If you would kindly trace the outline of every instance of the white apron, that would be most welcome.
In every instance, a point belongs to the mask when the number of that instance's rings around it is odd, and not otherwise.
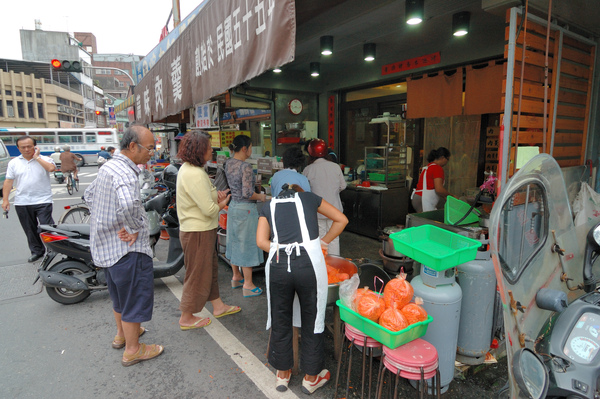
[[[427,188],[427,173],[428,167],[432,164],[430,164],[423,168],[423,188],[421,193],[422,201],[423,212],[432,211],[437,209],[436,207],[439,201],[439,197],[435,191],[435,188],[431,190]],[[411,201],[415,194],[416,189],[414,189],[411,197]]]
[[[287,256],[288,268],[288,272],[291,272],[290,256],[295,249],[297,257],[300,255],[300,246],[304,247],[312,263],[316,278],[317,290],[317,312],[314,330],[315,335],[324,331],[324,324],[327,299],[328,284],[325,260],[322,252],[319,237],[313,240],[310,239],[304,215],[302,203],[296,192],[293,198],[272,199],[270,205],[272,223],[273,239],[270,245],[270,249],[265,269],[266,283],[268,306],[268,316],[266,329],[271,328],[270,274],[270,267],[273,256],[277,256],[280,249],[285,248],[285,252]],[[278,242],[278,235],[275,222],[276,218],[275,211],[277,203],[291,202],[295,203],[302,236],[302,243],[298,242],[280,245]],[[296,293],[294,300],[293,309],[293,324],[296,328],[301,326],[301,318],[299,300]]]

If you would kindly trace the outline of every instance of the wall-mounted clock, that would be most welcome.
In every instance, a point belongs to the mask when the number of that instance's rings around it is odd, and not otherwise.
[[[299,115],[302,111],[303,110],[303,106],[302,102],[298,99],[292,99],[288,104],[289,111],[293,114],[295,115]]]

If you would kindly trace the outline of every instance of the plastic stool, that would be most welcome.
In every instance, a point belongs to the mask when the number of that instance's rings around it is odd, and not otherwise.
[[[394,392],[394,398],[397,397],[398,382],[400,377],[417,382],[417,397],[423,398],[428,390],[426,380],[434,378],[432,386],[432,393],[439,399],[441,394],[440,389],[440,379],[438,357],[437,351],[433,345],[422,339],[417,339],[393,349],[384,346],[383,353],[382,364],[385,368],[379,373],[378,377],[377,398],[380,398],[383,388],[386,371],[388,370],[396,376]]]
[[[369,384],[369,388],[368,397],[371,397],[371,382],[373,358],[373,350],[376,348],[381,348],[384,346],[377,341],[365,335],[365,334],[348,324],[344,323],[345,330],[341,345],[342,345],[337,368],[334,397],[337,398],[337,394],[340,372],[343,367],[343,363],[342,359],[344,356],[345,348],[348,348],[347,365],[347,377],[346,382],[345,397],[348,398],[349,391],[353,348],[355,345],[363,348],[362,353],[362,365],[361,398],[364,398],[365,380],[365,371],[367,351],[369,352],[369,374],[368,378]]]

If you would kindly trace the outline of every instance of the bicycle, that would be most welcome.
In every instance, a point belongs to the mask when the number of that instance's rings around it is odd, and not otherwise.
[[[77,180],[73,179],[72,174],[70,171],[68,172],[64,172],[64,175],[66,175],[67,185],[67,191],[71,196],[73,193],[73,189],[75,189],[75,191],[79,191],[79,180]]]
[[[89,208],[85,202],[84,198],[82,196],[82,202],[74,205],[70,205],[63,207],[66,211],[59,219],[57,224],[88,224],[91,214]]]

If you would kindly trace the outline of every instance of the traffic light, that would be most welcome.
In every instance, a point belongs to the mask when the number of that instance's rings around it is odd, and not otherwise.
[[[73,61],[65,60],[61,61],[57,59],[53,59],[51,62],[52,67],[53,65],[54,70],[60,71],[71,72],[82,72],[82,66],[80,62],[78,61]]]
[[[95,114],[99,116],[100,114],[101,116],[101,111],[96,110],[95,113]]]

